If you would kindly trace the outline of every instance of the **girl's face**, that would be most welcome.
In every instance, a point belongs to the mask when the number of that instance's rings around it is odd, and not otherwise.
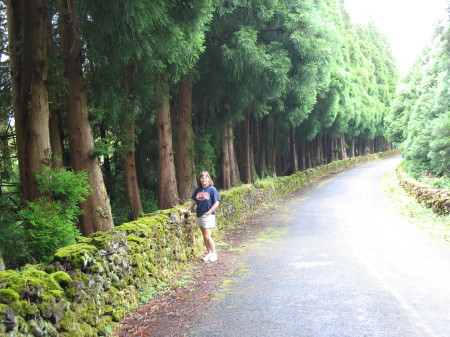
[[[202,175],[200,178],[200,180],[202,187],[206,187],[209,186],[210,182],[210,178],[206,175]]]

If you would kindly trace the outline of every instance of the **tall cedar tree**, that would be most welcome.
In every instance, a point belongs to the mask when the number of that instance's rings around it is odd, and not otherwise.
[[[65,57],[64,64],[64,69],[67,80],[66,109],[70,151],[72,168],[77,171],[86,170],[89,175],[89,183],[94,191],[81,206],[83,213],[80,220],[80,229],[84,236],[95,232],[110,230],[113,226],[112,216],[110,205],[98,159],[94,154],[94,144],[92,130],[90,125],[86,91],[83,79],[82,62],[82,50],[77,9],[73,0],[65,0],[60,3],[63,9],[61,13],[61,27],[62,53]]]
[[[177,118],[178,144],[176,158],[176,168],[178,192],[179,198],[183,201],[189,200],[191,196],[193,188],[196,184],[195,173],[195,168],[193,155],[194,147],[194,135],[192,125],[192,96],[193,84],[191,75],[185,75],[181,77],[179,84],[179,110]]]
[[[46,13],[47,0],[26,1],[22,0],[13,1],[9,0],[7,4],[11,81],[16,134],[21,187],[24,200],[32,201],[40,195],[36,182],[35,173],[41,171],[44,165],[49,165],[51,160],[49,128],[49,111],[48,94],[46,85],[47,75],[47,33],[48,19]]]

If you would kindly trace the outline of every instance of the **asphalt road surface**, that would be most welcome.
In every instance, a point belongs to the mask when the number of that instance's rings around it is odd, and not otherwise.
[[[450,244],[427,234],[409,223],[390,206],[381,185],[382,178],[399,164],[400,158],[396,157],[367,164],[334,176],[309,189],[297,199],[286,202],[273,219],[274,230],[267,233],[241,256],[237,272],[227,278],[214,297],[209,311],[194,328],[189,331],[188,336],[226,336],[230,337],[275,336],[304,336],[313,337],[330,336],[431,337],[450,337]]]

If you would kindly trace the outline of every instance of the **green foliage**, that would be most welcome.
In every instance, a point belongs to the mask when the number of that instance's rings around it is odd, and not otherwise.
[[[44,170],[36,175],[40,191],[43,193],[43,196],[32,202],[28,202],[26,207],[22,208],[18,213],[22,220],[16,223],[16,234],[19,236],[14,239],[23,243],[23,257],[26,262],[48,262],[58,248],[71,244],[75,242],[75,238],[81,235],[76,225],[76,219],[82,212],[79,206],[92,191],[91,187],[89,186],[87,173],[83,171],[77,173],[63,169],[55,170],[48,168],[44,168]]]
[[[432,171],[439,176],[446,176],[450,178],[450,111],[443,114],[438,118],[433,121],[430,144],[430,149],[426,157],[430,160],[430,166]]]
[[[212,177],[216,177],[216,165],[218,154],[218,150],[214,148],[214,142],[212,142],[213,136],[209,133],[198,135],[197,139],[200,140],[195,143],[195,147],[196,169],[196,173],[200,173],[202,171],[208,171]],[[215,143],[218,145],[218,142]]]
[[[406,161],[405,168],[412,177],[419,179],[423,175],[435,175],[441,177],[450,177],[450,99],[448,94],[450,86],[450,54],[448,53],[450,44],[450,28],[446,23],[436,29],[435,36],[429,47],[425,48],[401,86],[399,90],[398,98],[394,105],[391,113],[386,120],[388,124],[387,131],[388,139],[398,144]]]
[[[6,194],[0,196],[0,250],[7,268],[11,268],[22,265],[26,261],[24,257],[25,253],[25,233],[23,225],[18,219],[18,214],[20,201],[18,192],[14,194]]]
[[[117,226],[127,222],[131,220],[131,213],[126,194],[123,188],[123,184],[116,184],[116,188],[113,192],[115,196],[114,200],[111,203],[114,222]],[[158,210],[158,204],[157,200],[153,191],[146,189],[140,190],[140,195],[144,214],[145,213],[152,213]]]

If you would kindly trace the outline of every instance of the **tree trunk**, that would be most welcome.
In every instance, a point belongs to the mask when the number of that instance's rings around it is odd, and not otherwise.
[[[228,146],[229,148],[228,135],[228,127],[225,123],[222,127],[222,166],[221,164],[222,172],[222,188],[224,189],[228,189],[231,187],[230,170],[230,164],[229,151]]]
[[[270,166],[273,172],[278,175],[279,174],[278,170],[277,163],[276,146],[277,140],[275,129],[275,123],[273,119],[272,120],[272,140],[271,149],[270,154],[271,152],[270,162],[271,162]]]
[[[240,129],[240,166],[239,164],[241,178],[244,183],[251,183],[251,178],[249,148],[250,134],[249,125],[248,110],[245,115],[243,120],[240,124],[239,131]]]
[[[12,83],[12,92],[19,166],[20,182],[24,199],[30,201],[36,199],[40,194],[36,182],[35,173],[41,171],[43,166],[49,166],[51,161],[51,150],[49,130],[49,115],[48,94],[46,85],[47,75],[47,17],[45,9],[47,5],[46,0],[37,0],[29,2],[24,0],[8,0],[7,7],[10,61],[10,67]]]
[[[316,166],[320,166],[324,164],[323,152],[322,147],[322,135],[317,135],[315,141],[316,139]]]
[[[258,173],[261,178],[264,178],[264,176],[266,168],[267,138],[267,116],[265,116],[260,120],[259,127],[259,138],[258,136],[259,144],[259,156],[257,165],[258,169]]]
[[[98,231],[105,231],[113,228],[113,223],[110,205],[98,159],[94,154],[94,144],[92,130],[89,121],[87,98],[82,73],[82,51],[77,10],[73,0],[65,0],[61,2],[63,10],[61,15],[62,23],[61,29],[62,51],[64,58],[64,70],[67,81],[66,108],[70,151],[72,168],[76,171],[87,170],[89,177],[89,183],[94,191],[81,206],[83,213],[80,219],[80,230],[85,236]]]
[[[300,170],[306,170],[306,140],[302,139],[300,141]]]
[[[156,95],[158,118],[158,141],[159,163],[158,169],[159,183],[159,205],[160,209],[168,209],[178,204],[178,195],[172,140],[172,132],[170,114],[170,100],[167,80],[160,80],[156,82]]]
[[[192,191],[196,184],[193,154],[194,146],[194,135],[192,127],[192,78],[189,76],[183,76],[180,81],[179,88],[179,102],[178,125],[178,149],[176,159],[176,170],[177,176],[178,192],[180,199],[184,201],[189,200],[192,194]]]
[[[103,160],[102,167],[104,183],[109,194],[110,200],[113,201],[117,198],[116,197],[114,193],[115,191],[115,179],[112,170],[111,160],[110,155],[106,154],[103,156]],[[106,126],[103,124],[98,125],[98,127],[101,140],[102,139],[106,139],[107,135],[107,133]],[[114,147],[116,147],[116,144],[114,144]]]
[[[238,167],[236,153],[234,143],[234,135],[233,126],[230,117],[230,120],[228,124],[228,133],[227,131],[228,137],[228,143],[229,143],[228,147],[230,160],[231,178],[231,184],[232,186],[237,183],[241,181],[239,169]]]
[[[331,136],[330,136],[328,132],[325,132],[323,137],[324,141],[324,161],[325,159],[326,163],[329,163],[333,161],[334,151],[333,140]]]
[[[125,138],[124,145],[127,150],[124,159],[125,183],[126,190],[131,213],[132,220],[136,220],[139,216],[143,214],[143,210],[138,183],[138,179],[136,169],[135,146],[135,114],[134,109],[135,103],[132,98],[128,98],[127,102],[125,102],[127,108],[125,110],[130,112],[125,115],[124,121],[125,129]],[[136,66],[129,66],[127,70],[123,86],[124,91],[127,97],[132,97],[132,78],[136,70]]]
[[[313,142],[309,141],[308,140],[306,148],[306,152],[305,156],[306,158],[305,165],[305,169],[307,169],[313,167],[312,156],[311,151],[312,153]]]
[[[339,158],[339,152],[338,154],[336,150],[337,148],[337,140],[334,138],[330,138],[330,160],[326,162],[329,163],[330,163]]]
[[[51,150],[53,156],[52,163],[52,167],[58,169],[63,167],[63,149],[61,136],[60,129],[60,120],[59,111],[51,111],[50,116],[49,127]]]
[[[4,261],[1,246],[0,248],[0,271],[5,271],[6,267]]]
[[[355,138],[356,137],[352,136],[351,141],[351,157],[355,157],[356,153],[355,155]]]
[[[296,144],[295,129],[293,126],[290,126],[291,144],[291,155],[293,167],[292,172],[293,174],[297,172],[298,170],[298,156]]]
[[[345,133],[341,133],[340,136],[340,142],[342,158],[340,159],[347,159],[348,157],[346,147]]]
[[[258,136],[258,133],[257,124],[253,116],[250,120],[250,125],[249,146],[249,158],[250,162],[251,182],[253,183],[258,175],[258,174],[256,170],[255,159],[255,153],[257,153],[257,150],[255,150],[255,145],[254,140],[259,138],[252,137],[254,135]],[[257,144],[257,149],[259,146],[259,144]]]

